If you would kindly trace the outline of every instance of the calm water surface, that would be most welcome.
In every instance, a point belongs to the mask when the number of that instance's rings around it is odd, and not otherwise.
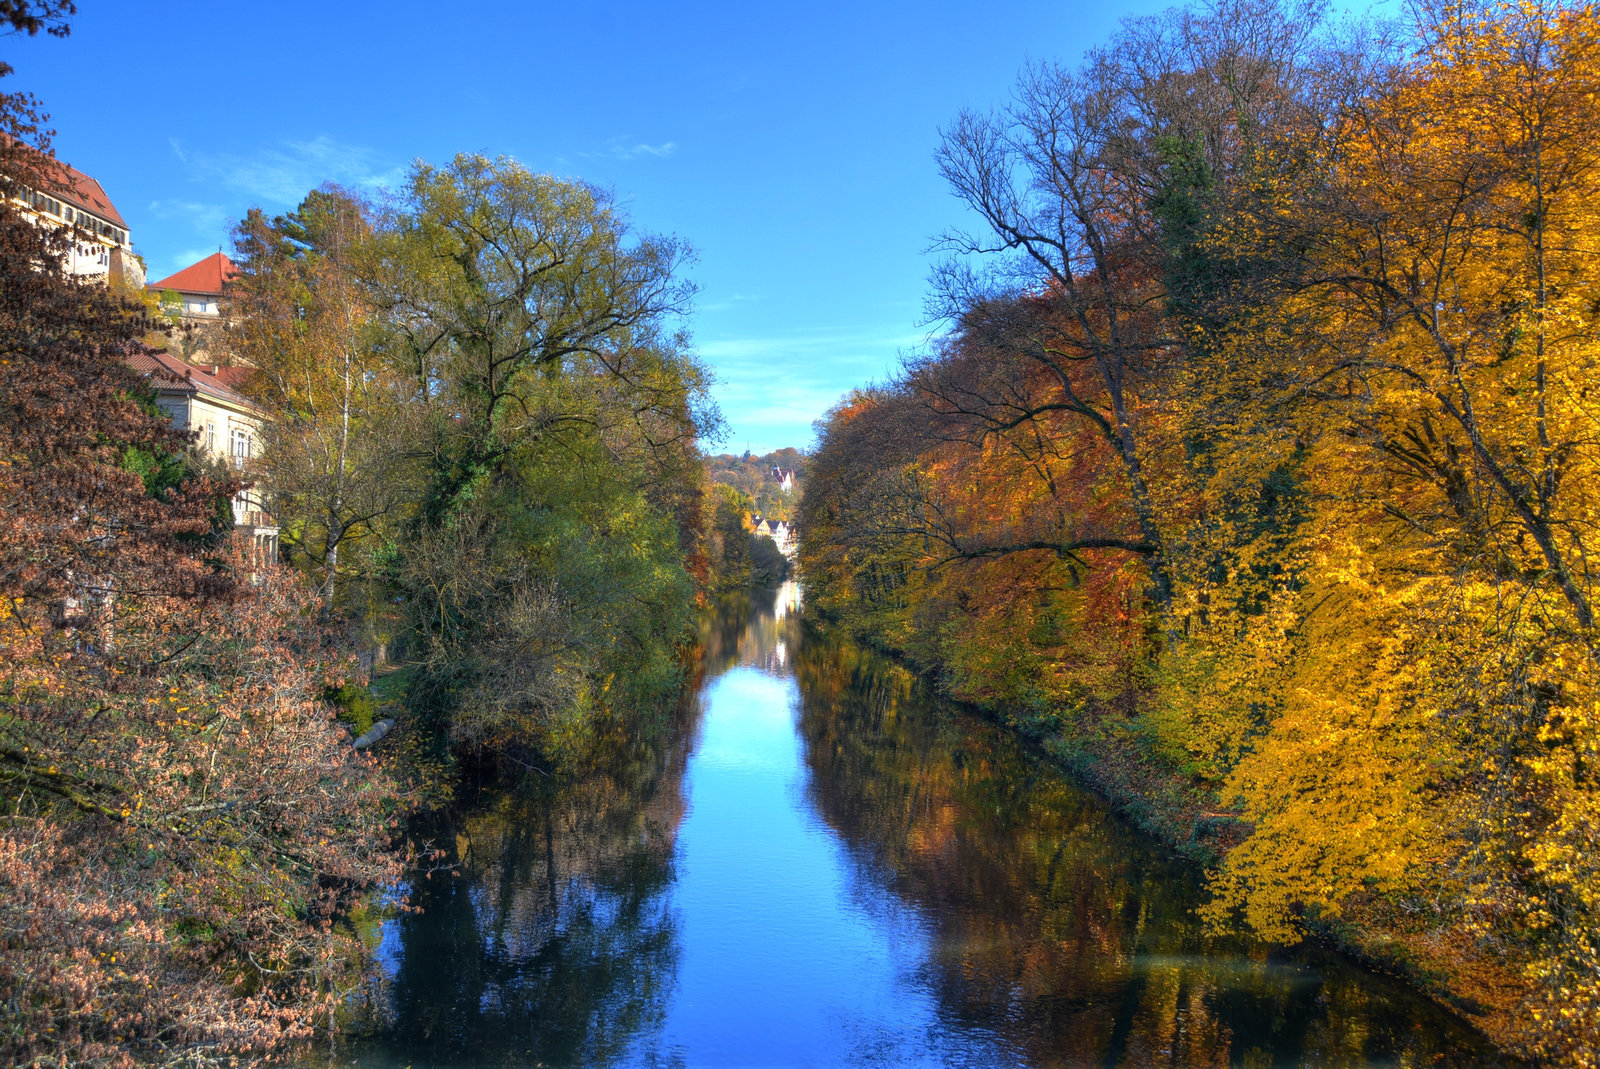
[[[730,606],[704,627],[704,677],[696,702],[657,738],[620,740],[601,768],[571,784],[528,783],[481,798],[440,837],[460,873],[417,882],[411,897],[424,911],[387,922],[378,948],[382,974],[367,998],[370,1031],[340,1055],[346,1066],[1463,1066],[1493,1064],[1477,1035],[1418,995],[1333,957],[1205,936],[1191,912],[1201,899],[1197,879],[995,728],[929,701],[903,671],[850,644],[804,636],[795,615],[796,590]]]

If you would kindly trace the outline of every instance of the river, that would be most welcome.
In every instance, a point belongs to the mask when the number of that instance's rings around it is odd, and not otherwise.
[[[380,974],[364,998],[366,1030],[339,1052],[343,1066],[1464,1066],[1496,1064],[1478,1034],[1410,989],[1317,950],[1290,950],[1206,933],[1192,913],[1203,897],[1199,878],[999,728],[931,700],[905,671],[850,643],[803,633],[794,586],[729,605],[703,625],[699,692],[663,732],[619,739],[599,768],[558,788],[540,777],[472,799],[440,843],[454,869],[414,881],[410,899],[423,910],[386,921],[376,944]]]

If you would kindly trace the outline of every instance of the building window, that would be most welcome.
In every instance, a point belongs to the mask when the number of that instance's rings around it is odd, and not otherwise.
[[[205,452],[209,455],[214,455],[216,451],[216,432],[214,423],[209,422],[205,424],[204,435],[204,444]]]
[[[252,445],[250,432],[242,428],[236,428],[233,432],[231,444],[231,453],[235,466],[242,467],[244,463],[251,455],[251,449]]]

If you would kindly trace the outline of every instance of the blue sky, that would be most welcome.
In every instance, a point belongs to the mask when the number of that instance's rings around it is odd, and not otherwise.
[[[727,423],[725,451],[810,445],[812,422],[850,388],[888,375],[901,351],[924,342],[923,302],[931,237],[964,219],[931,161],[939,132],[963,108],[1001,104],[1028,59],[1074,59],[1113,32],[1118,18],[1168,7],[1168,2],[793,4],[531,3],[173,3],[82,0],[71,38],[0,39],[17,72],[6,88],[32,90],[53,114],[59,156],[103,182],[156,279],[226,245],[229,225],[252,205],[283,212],[324,180],[373,189],[398,182],[414,158],[440,162],[463,150],[511,155],[533,168],[612,187],[640,229],[684,236],[699,252],[691,276],[701,286],[691,327]]]

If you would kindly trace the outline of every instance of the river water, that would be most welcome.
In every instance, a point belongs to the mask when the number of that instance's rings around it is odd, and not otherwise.
[[[345,1066],[1459,1066],[1495,1064],[1476,1033],[1409,989],[1329,955],[1207,935],[1192,914],[1202,897],[1198,878],[996,727],[931,701],[904,671],[849,643],[805,635],[796,617],[798,591],[793,587],[728,605],[702,629],[703,678],[695,701],[651,738],[621,738],[595,771],[559,788],[542,779],[479,796],[440,838],[457,875],[441,872],[410,888],[417,912],[386,921],[377,947],[381,975],[366,994],[367,1031],[339,1054]]]

